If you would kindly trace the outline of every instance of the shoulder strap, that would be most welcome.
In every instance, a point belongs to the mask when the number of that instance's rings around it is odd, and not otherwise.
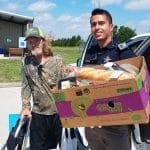
[[[29,56],[25,57],[22,59],[22,63],[25,74],[26,78],[27,78],[30,89],[33,90],[32,86],[31,85],[33,84],[33,80],[29,74],[29,69],[26,64],[27,64],[28,59],[27,61],[28,58],[27,57]]]
[[[48,84],[43,71],[42,68],[42,66],[39,71],[39,69],[38,67],[39,72],[38,70],[38,73],[40,78],[43,83],[43,86],[50,99],[53,104],[55,104],[55,100],[53,94],[49,85]]]

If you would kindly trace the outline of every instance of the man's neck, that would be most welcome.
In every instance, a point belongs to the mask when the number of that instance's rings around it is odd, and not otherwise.
[[[41,62],[43,56],[41,55],[37,55],[36,57],[39,62]]]
[[[104,40],[98,41],[100,48],[108,47],[106,46],[112,41],[112,37],[110,37]]]
[[[37,56],[37,58],[40,64],[44,64],[48,59],[48,58],[50,58],[43,55],[39,55],[41,56]]]

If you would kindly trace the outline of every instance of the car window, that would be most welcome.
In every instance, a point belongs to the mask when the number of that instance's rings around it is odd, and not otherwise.
[[[142,55],[145,57],[146,61],[146,62],[150,64],[150,43],[149,45],[145,50],[145,51]]]
[[[97,45],[98,44],[94,37],[92,36],[91,42],[89,44],[87,49],[89,49],[93,46]]]
[[[133,50],[133,51],[141,44],[143,40],[136,42],[130,45],[128,45],[129,49]]]

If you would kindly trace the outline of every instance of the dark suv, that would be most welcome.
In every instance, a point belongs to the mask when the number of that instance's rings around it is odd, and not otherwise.
[[[144,33],[146,34],[141,34],[131,38],[125,42],[128,47],[128,48],[133,50],[137,56],[140,56],[141,55],[145,57],[147,64],[150,64],[150,33]],[[97,44],[97,42],[92,35],[89,35],[88,39],[87,40],[84,48],[83,51],[82,55],[80,59],[79,58],[77,62],[77,66],[78,66],[82,67],[83,65],[83,64],[87,50],[88,49],[92,46],[96,44]],[[121,44],[124,45],[124,43]]]

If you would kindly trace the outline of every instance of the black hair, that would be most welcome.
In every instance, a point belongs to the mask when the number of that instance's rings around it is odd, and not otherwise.
[[[110,13],[106,10],[98,8],[94,9],[91,13],[91,17],[90,20],[91,23],[91,20],[92,16],[97,15],[106,15],[110,23],[112,24],[112,17]]]

